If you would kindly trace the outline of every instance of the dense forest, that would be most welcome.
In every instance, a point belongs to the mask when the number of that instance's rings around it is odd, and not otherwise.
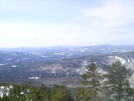
[[[55,84],[53,86],[49,87],[45,87],[43,83],[40,87],[34,86],[33,86],[29,83],[22,84],[18,85],[19,84],[13,84],[1,83],[0,86],[0,101],[134,101],[134,88],[131,87],[129,79],[133,74],[133,72],[132,70],[127,68],[119,62],[118,61],[108,66],[108,68],[107,73],[102,74],[97,71],[98,65],[97,65],[94,63],[90,64],[85,73],[81,75],[82,79],[82,86],[80,87],[76,87],[75,89],[67,88],[67,87],[63,85],[59,85]]]

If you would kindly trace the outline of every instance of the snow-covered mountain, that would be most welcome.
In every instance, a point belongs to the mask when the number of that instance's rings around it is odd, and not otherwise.
[[[7,63],[21,62],[30,61],[47,60],[57,59],[66,58],[78,57],[80,56],[94,54],[106,54],[118,52],[129,52],[134,51],[134,45],[128,46],[120,46],[104,45],[97,45],[95,46],[91,46],[79,47],[67,46],[69,47],[62,46],[48,47],[32,48],[13,48],[7,49],[9,48],[4,49],[0,48],[0,64]]]
[[[134,70],[134,46],[116,46],[102,45],[100,46],[80,47],[57,47],[37,48],[19,49],[19,48],[7,50],[1,49],[0,52],[0,81],[3,82],[1,81],[8,82],[6,81],[15,82],[29,81],[35,81],[39,83],[44,83],[48,85],[50,84],[57,83],[72,85],[73,82],[75,86],[80,81],[80,75],[85,72],[87,67],[92,63],[96,63],[99,67],[98,71],[104,74],[107,70],[107,66],[116,61],[120,61],[122,64],[127,66],[127,68],[132,68],[130,69]],[[20,81],[15,81],[18,80]]]

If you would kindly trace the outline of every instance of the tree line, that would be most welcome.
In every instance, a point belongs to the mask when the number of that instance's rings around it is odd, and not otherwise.
[[[133,72],[131,69],[126,68],[126,66],[122,65],[121,62],[117,61],[110,65],[109,65],[106,73],[99,73],[98,70],[98,65],[97,65],[94,63],[93,63],[87,68],[86,73],[82,74],[81,76],[83,80],[82,81],[82,86],[80,87],[76,87],[75,92],[75,93],[70,89],[62,85],[58,85],[54,84],[51,88],[46,87],[42,84],[40,87],[36,87],[29,84],[28,83],[19,85],[15,84],[11,84],[1,83],[0,86],[0,93],[2,96],[0,99],[0,101],[134,101],[134,88],[131,87],[129,78],[132,76]],[[2,88],[3,86],[4,88],[4,89]]]
[[[108,67],[107,73],[101,74],[97,71],[98,66],[94,63],[91,64],[87,69],[86,73],[81,75],[83,79],[82,84],[83,86],[81,87],[79,87],[75,88],[77,89],[76,95],[77,101],[134,101],[134,88],[131,87],[130,84],[129,78],[131,77],[133,73],[131,69],[126,68],[126,66],[122,65],[121,62],[117,61],[110,65]]]

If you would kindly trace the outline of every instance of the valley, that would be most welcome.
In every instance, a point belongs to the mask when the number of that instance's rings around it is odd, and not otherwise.
[[[4,49],[0,49],[0,82],[7,82],[20,84],[21,83],[30,81],[33,85],[45,84],[46,86],[50,86],[54,84],[59,84],[67,86],[71,88],[82,85],[81,84],[81,79],[80,75],[86,72],[86,68],[92,63],[96,63],[99,67],[98,72],[102,73],[106,73],[107,71],[107,66],[111,64],[116,61],[119,61],[128,68],[131,68],[134,72],[134,46],[121,46],[101,45],[96,45],[98,46],[78,47],[61,47],[31,48],[24,48]],[[132,78],[131,79],[132,82],[134,79]]]

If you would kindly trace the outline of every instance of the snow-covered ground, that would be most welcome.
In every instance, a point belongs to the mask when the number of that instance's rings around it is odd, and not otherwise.
[[[11,88],[12,90],[13,86],[1,86],[0,89],[0,97],[1,99],[4,95],[4,93],[7,97],[9,94],[9,92]]]
[[[118,60],[123,64],[125,64],[127,61],[124,59],[118,56],[109,56],[109,58],[113,59],[117,59]],[[129,59],[128,61],[130,61]]]
[[[12,65],[12,67],[17,67],[17,65]]]
[[[83,52],[89,49],[87,48],[86,48],[79,51]]]
[[[59,53],[54,53],[54,55],[65,55],[65,52],[61,52]]]
[[[117,59],[123,64],[127,63],[126,62],[126,60],[120,57],[116,56],[115,55],[115,59]]]
[[[28,77],[28,79],[39,79],[39,77]]]

